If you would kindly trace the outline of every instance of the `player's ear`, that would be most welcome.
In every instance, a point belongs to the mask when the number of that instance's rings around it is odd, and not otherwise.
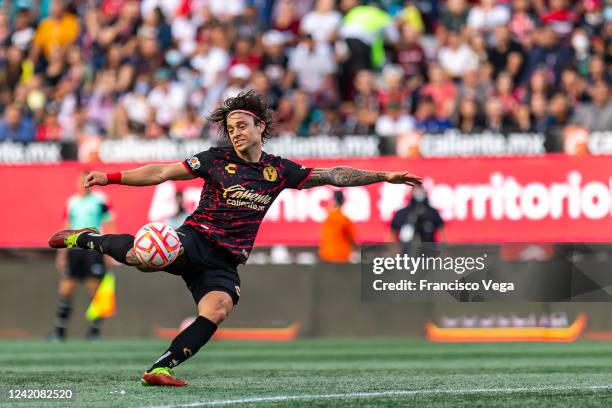
[[[260,136],[262,135],[265,129],[265,122],[261,121],[257,121],[255,125],[259,132]]]

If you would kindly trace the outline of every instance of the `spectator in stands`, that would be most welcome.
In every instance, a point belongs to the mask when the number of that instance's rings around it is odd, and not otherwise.
[[[425,133],[442,133],[453,126],[449,118],[437,118],[435,112],[435,107],[432,99],[428,97],[422,97],[418,103],[415,114],[415,128]]]
[[[547,77],[548,72],[544,69],[538,69],[531,76],[527,85],[523,87],[519,87],[516,91],[517,96],[520,100],[524,102],[528,102],[534,95],[540,95],[544,97],[544,98],[548,98],[551,93],[551,88],[554,83],[551,83],[551,78]]]
[[[507,25],[499,25],[494,30],[494,45],[487,49],[487,59],[491,64],[494,71],[493,73],[495,78],[501,72],[506,70],[508,67],[510,55],[514,53],[518,54],[522,57],[521,60],[524,61],[524,52],[522,46],[518,43],[512,40],[510,30]]]
[[[351,115],[347,118],[346,123],[347,134],[352,135],[372,135],[376,133],[376,126],[379,115],[378,110],[374,110],[370,107],[366,106],[358,106]]]
[[[261,58],[258,54],[254,49],[253,44],[251,39],[246,37],[238,37],[235,42],[233,52],[233,56],[230,60],[229,65],[230,69],[234,66],[240,64],[246,65],[251,71],[258,69],[261,63]]]
[[[36,141],[60,141],[63,137],[63,132],[58,119],[58,109],[55,105],[51,107],[47,108],[43,123],[38,126],[35,137]]]
[[[250,38],[259,38],[264,29],[265,25],[261,18],[255,5],[251,4],[250,6],[248,3],[243,12],[235,17],[233,21],[233,26],[236,31],[236,33],[239,37]]]
[[[65,70],[64,55],[64,51],[58,47],[54,47],[49,51],[49,55],[47,57],[47,66],[43,73],[44,83],[45,88],[55,88],[58,84],[64,74]]]
[[[32,41],[34,37],[35,31],[32,26],[32,15],[30,9],[26,7],[18,9],[15,19],[14,28],[10,38],[11,43],[22,51],[27,51],[31,46]]]
[[[352,103],[353,107],[357,109],[362,108],[367,108],[374,114],[370,121],[373,125],[374,124],[379,113],[379,100],[375,89],[374,76],[372,72],[368,70],[362,70],[357,73],[354,81],[355,93]]]
[[[399,103],[391,103],[387,105],[385,113],[378,118],[375,126],[376,134],[385,137],[396,137],[398,134],[409,131],[414,129],[416,124],[414,118],[405,111]]]
[[[24,60],[23,51],[15,46],[11,46],[6,49],[5,61],[0,66],[0,102],[3,104],[8,104],[12,102],[12,95],[20,81],[23,74],[23,68],[22,64]]]
[[[296,89],[283,97],[279,103],[279,107],[275,113],[276,115],[275,119],[279,134],[288,133],[300,136],[306,136],[310,135],[311,124],[315,118],[316,114],[311,108],[311,99],[307,93],[299,89]]]
[[[422,97],[428,96],[432,98],[436,109],[436,116],[439,118],[450,118],[454,111],[457,89],[454,83],[448,78],[446,73],[441,66],[432,63],[429,68],[429,83],[423,86],[421,93]]]
[[[507,7],[497,3],[495,0],[481,0],[479,5],[472,7],[468,15],[467,25],[470,29],[482,31],[489,34],[495,27],[508,23],[510,19],[510,13]]]
[[[510,30],[519,43],[523,46],[527,46],[530,45],[531,39],[531,34],[536,26],[536,17],[532,11],[531,6],[531,0],[512,0],[512,16],[509,23]]]
[[[492,95],[499,99],[502,104],[505,115],[510,115],[517,107],[519,102],[517,97],[513,90],[514,90],[514,86],[511,75],[506,72],[501,72],[497,78],[495,83],[495,87],[492,92]]]
[[[545,24],[550,25],[551,27],[558,36],[563,37],[567,36],[571,31],[577,21],[577,17],[573,10],[569,9],[569,5],[567,0],[549,0],[548,3],[549,7],[547,9],[541,10],[540,20]],[[540,2],[536,2],[536,4],[543,4]]]
[[[283,33],[288,43],[293,45],[297,44],[299,38],[300,24],[300,19],[296,11],[294,1],[290,0],[279,0],[277,3],[277,9],[276,16],[272,24],[272,29]]]
[[[37,63],[41,54],[45,58],[49,58],[53,50],[57,48],[62,52],[79,37],[80,25],[77,17],[66,10],[66,6],[63,0],[53,0],[51,6],[51,12],[50,16],[42,21],[37,28],[33,41],[33,45],[30,51],[30,59]]]
[[[439,37],[440,41],[444,38],[444,34],[448,31],[461,32],[467,23],[469,12],[466,1],[464,0],[448,0],[445,8],[442,12],[441,21],[441,37]]]
[[[381,80],[377,95],[381,109],[384,111],[389,104],[395,104],[405,106],[410,93],[410,89],[408,89],[404,82],[404,74],[403,70],[400,66],[393,64],[388,64],[382,71]]]
[[[314,128],[312,134],[336,136],[343,136],[345,133],[345,127],[342,119],[339,113],[339,108],[337,104],[331,103],[323,106],[320,115],[322,116]]]
[[[517,84],[520,82],[525,60],[523,54],[517,52],[513,52],[508,55],[506,66],[506,71],[511,75],[513,83]]]
[[[319,254],[322,261],[336,263],[345,263],[349,262],[356,242],[356,235],[354,226],[352,222],[342,211],[342,207],[344,203],[344,196],[341,190],[334,191],[333,201],[328,211],[328,215],[322,226],[321,239],[319,249]]]
[[[168,129],[174,121],[180,118],[181,113],[185,106],[186,102],[186,97],[185,90],[182,84],[171,80],[171,72],[167,69],[161,68],[155,74],[155,81],[156,85],[148,95],[147,100],[148,104],[151,109],[149,120],[155,122],[166,129]]]
[[[335,9],[334,0],[317,0],[315,9],[307,13],[302,20],[300,28],[302,33],[310,35],[316,42],[333,43],[335,40],[342,21],[342,14]]]
[[[246,90],[250,79],[252,74],[251,69],[247,65],[243,64],[238,64],[231,67],[228,72],[228,81],[225,89],[223,92],[221,99],[224,100],[227,98],[236,96],[241,92]]]
[[[390,15],[383,10],[372,5],[360,5],[358,0],[343,0],[343,7],[347,10],[338,35],[345,41],[347,49],[347,55],[343,62],[340,74],[341,95],[343,100],[350,100],[353,93],[352,85],[356,73],[364,69],[380,68],[385,61],[384,41],[395,44],[399,41],[399,34]]]
[[[279,100],[282,95],[282,91],[279,86],[274,86],[271,84],[269,79],[263,71],[255,71],[251,76],[251,82],[249,86],[250,88],[254,89],[267,98],[267,104],[272,110],[276,110]]]
[[[549,115],[547,98],[545,96],[538,94],[532,96],[530,102],[531,118],[532,128],[534,132],[542,133],[546,133],[548,131],[549,121]]]
[[[536,30],[535,45],[527,54],[526,65],[522,82],[527,82],[535,70],[542,69],[546,71],[546,75],[548,82],[555,83],[559,82],[561,71],[572,62],[572,56],[571,49],[566,45],[560,42],[558,37],[552,28],[546,25]]]
[[[299,88],[307,92],[311,97],[315,98],[324,91],[326,86],[331,82],[333,82],[331,77],[336,71],[336,65],[334,61],[333,51],[328,43],[316,43],[309,34],[305,34],[296,48],[289,60],[289,66],[287,78],[287,83],[290,84],[296,83]]]
[[[263,54],[261,67],[272,85],[278,87],[282,86],[286,88],[288,86],[287,81],[285,78],[288,65],[288,57],[285,52],[284,47],[286,41],[285,37],[280,31],[270,30],[265,33],[262,37],[263,48],[264,54]]]
[[[570,41],[574,55],[575,64],[578,71],[585,76],[588,72],[589,62],[591,58],[590,51],[590,42],[588,37],[583,29],[576,29],[573,33]]]
[[[407,2],[413,4],[418,9],[422,19],[425,26],[425,33],[432,34],[435,30],[439,23],[440,13],[439,1],[425,0],[408,0]]]
[[[35,127],[32,119],[26,115],[23,115],[19,107],[13,104],[6,107],[3,120],[0,123],[0,141],[29,142],[34,141],[35,133]]]
[[[223,27],[216,23],[211,25],[208,31],[207,37],[198,42],[197,48],[196,52],[190,61],[191,66],[200,72],[201,76],[200,80],[200,84],[204,89],[206,93],[206,99],[201,109],[205,112],[210,112],[220,98],[226,83],[226,74],[230,60],[230,56],[226,49],[225,38],[224,40],[225,32]]]
[[[425,79],[427,64],[427,57],[424,49],[421,45],[420,35],[419,31],[410,26],[402,26],[402,37],[397,46],[396,53],[396,63],[401,66],[404,72],[404,78],[406,78],[408,89],[413,90],[422,84]]]
[[[517,105],[513,111],[509,112],[512,116],[513,122],[514,122],[509,131],[520,133],[530,133],[535,130],[532,124],[532,120],[530,106],[525,104],[521,104]]]
[[[485,128],[493,132],[505,133],[512,128],[512,122],[508,116],[504,112],[503,105],[499,99],[495,97],[490,97],[485,104]]]
[[[479,60],[477,54],[471,49],[469,45],[464,42],[460,33],[452,31],[449,31],[447,37],[446,45],[442,46],[439,51],[438,58],[440,64],[451,77],[455,80],[459,80],[463,73],[477,68],[479,64]]]
[[[606,69],[606,63],[603,57],[596,54],[592,56],[589,66],[589,69],[587,78],[589,83],[593,84],[597,82],[604,82],[608,84],[608,85],[612,85],[612,73]]]
[[[612,129],[612,101],[610,95],[609,85],[603,81],[599,81],[592,85],[589,91],[593,102],[579,105],[576,109],[571,121],[573,124],[587,128],[591,131],[608,131]]]
[[[96,82],[92,94],[87,103],[87,118],[90,123],[98,128],[105,134],[111,129],[115,106],[114,89],[116,85],[115,78],[111,71],[104,70],[98,73]]]
[[[415,1],[408,0],[404,2],[404,8],[397,14],[396,18],[397,24],[405,28],[409,28],[421,34],[425,32],[425,24],[418,6],[417,6]],[[393,11],[392,6],[387,8],[387,11],[392,15],[394,15]],[[401,3],[398,0],[397,3]]]
[[[484,131],[484,119],[482,114],[481,116],[481,109],[477,101],[471,98],[461,98],[459,101],[459,107],[456,121],[455,123],[460,132],[468,134],[471,133],[478,133]]]
[[[547,152],[558,152],[563,150],[563,129],[570,124],[572,113],[571,107],[567,96],[562,92],[558,92],[552,96],[549,106],[549,113],[545,147]]]
[[[560,91],[567,95],[572,106],[575,106],[580,103],[587,101],[588,97],[586,93],[586,86],[587,84],[585,79],[580,77],[577,71],[572,67],[566,67],[561,74],[561,80],[559,90]]]
[[[201,115],[199,115],[195,107],[188,105],[181,118],[172,123],[170,130],[170,136],[175,139],[195,139],[200,137],[204,126],[205,120]]]
[[[483,106],[486,100],[493,90],[492,84],[480,78],[479,70],[476,69],[465,72],[460,83],[457,87],[457,95],[456,100],[457,106],[463,99],[471,99],[476,101],[478,105]]]

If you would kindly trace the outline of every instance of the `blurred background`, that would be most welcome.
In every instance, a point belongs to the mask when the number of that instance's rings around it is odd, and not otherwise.
[[[418,242],[497,244],[508,262],[534,261],[534,267],[550,267],[560,243],[583,242],[608,243],[612,237],[612,132],[611,65],[612,3],[608,0],[407,1],[307,0],[101,0],[97,1],[19,0],[0,2],[0,210],[0,336],[46,336],[69,304],[65,320],[69,335],[83,336],[88,324],[81,317],[93,292],[78,287],[72,296],[62,296],[61,280],[67,267],[58,254],[45,248],[48,236],[71,221],[74,201],[93,193],[103,208],[100,218],[107,231],[135,233],[147,221],[161,221],[177,226],[198,203],[201,184],[198,180],[141,188],[114,186],[85,193],[78,185],[84,170],[120,171],[151,162],[182,160],[223,140],[205,117],[222,100],[250,88],[264,94],[275,113],[275,136],[264,149],[313,167],[350,166],[375,170],[409,170],[424,177],[424,190],[384,184],[346,189],[323,187],[301,191],[285,191],[269,211],[248,264],[241,269],[243,300],[227,325],[241,329],[272,328],[275,336],[427,336],[434,340],[480,339],[484,328],[538,328],[538,339],[557,339],[547,329],[565,328],[561,340],[568,341],[590,333],[590,337],[611,338],[612,323],[606,304],[561,305],[552,303],[511,305],[387,305],[360,302],[359,246],[390,241],[403,251]],[[194,309],[181,280],[162,274],[146,275],[108,262],[105,269],[117,271],[116,314],[102,325],[103,336],[171,336]],[[602,269],[609,265],[608,251],[593,250],[580,258]],[[156,300],[170,295],[172,306],[154,314]],[[524,340],[527,332],[517,330],[509,335]],[[443,328],[468,329],[464,332],[436,332]],[[505,242],[526,243],[507,250]],[[5,312],[22,303],[17,313]],[[253,330],[239,332],[251,339]]]

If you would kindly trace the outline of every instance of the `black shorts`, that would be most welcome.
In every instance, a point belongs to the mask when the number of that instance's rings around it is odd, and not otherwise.
[[[184,251],[174,262],[164,269],[168,273],[181,276],[192,294],[194,300],[197,304],[206,293],[217,290],[229,293],[235,306],[238,302],[240,295],[240,279],[237,271],[238,261],[227,251],[218,247],[194,229],[187,225],[183,225],[176,230],[181,241]]]
[[[80,279],[91,277],[102,279],[106,271],[103,256],[101,253],[92,250],[74,249],[70,249],[68,252],[67,268],[64,274],[68,277]]]

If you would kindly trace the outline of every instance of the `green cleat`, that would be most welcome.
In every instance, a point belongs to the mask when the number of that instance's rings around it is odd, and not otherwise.
[[[173,372],[170,368],[164,367],[158,367],[144,373],[140,383],[144,386],[183,386],[187,385],[187,382],[181,379],[175,378]]]
[[[100,232],[95,228],[82,228],[84,229],[72,230],[68,229],[59,231],[54,234],[49,240],[49,246],[53,248],[73,248],[77,247],[77,240],[80,235],[85,232],[96,233],[96,234]]]

